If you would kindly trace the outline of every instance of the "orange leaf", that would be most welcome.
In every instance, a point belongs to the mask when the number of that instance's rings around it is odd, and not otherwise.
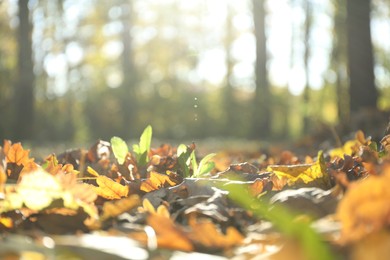
[[[140,204],[140,199],[138,195],[133,195],[129,197],[119,200],[112,202],[105,202],[103,206],[103,214],[101,218],[103,221],[109,218],[115,217],[134,208]]]
[[[9,163],[14,163],[17,165],[24,165],[28,163],[29,161],[34,160],[29,158],[29,150],[24,150],[21,144],[22,143],[15,143],[7,149],[6,156],[6,162]]]
[[[244,237],[233,227],[228,227],[225,235],[217,228],[213,222],[209,220],[200,221],[193,219],[189,223],[192,228],[192,232],[189,235],[190,239],[196,243],[208,248],[216,249],[224,249],[239,245],[243,241]]]
[[[129,190],[128,186],[125,186],[120,184],[105,176],[97,176],[96,181],[99,186],[95,188],[96,193],[100,196],[107,199],[119,199],[122,197],[126,197],[128,194]]]
[[[148,199],[144,199],[142,203],[142,209],[140,206],[139,211],[142,212],[148,212],[152,214],[156,214],[167,218],[171,217],[168,209],[164,204],[159,205],[156,210],[154,207]]]
[[[142,182],[140,188],[142,191],[149,192],[155,190],[162,188],[160,187],[173,186],[177,184],[171,180],[170,179],[168,175],[162,174],[155,172],[150,172],[150,174],[149,178]]]
[[[55,175],[61,170],[62,166],[62,164],[59,164],[57,159],[55,155],[53,154],[52,154],[45,159],[46,162],[43,167],[49,173],[53,175]]]
[[[359,240],[364,237],[369,233],[382,229],[390,224],[390,190],[387,185],[390,181],[390,164],[383,169],[382,175],[379,176],[371,175],[366,179],[352,184],[339,204],[337,210],[337,218],[341,221],[342,225],[341,239],[343,242]]]
[[[1,225],[8,229],[10,229],[14,227],[14,224],[12,218],[8,217],[0,217],[0,227],[1,229]]]
[[[159,248],[164,248],[176,250],[189,251],[193,251],[193,246],[191,242],[188,238],[183,230],[179,226],[175,225],[172,219],[156,214],[152,214],[147,217],[147,222],[154,230],[156,234],[157,238],[157,243]]]

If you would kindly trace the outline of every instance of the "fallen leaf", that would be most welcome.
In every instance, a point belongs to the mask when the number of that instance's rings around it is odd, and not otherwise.
[[[190,218],[189,225],[192,229],[188,234],[189,238],[197,245],[203,247],[208,248],[211,250],[217,250],[229,248],[240,245],[244,238],[242,234],[233,227],[227,227],[225,234],[220,231],[217,227],[211,220],[207,219]]]
[[[342,224],[341,242],[357,241],[370,233],[378,230],[390,224],[390,206],[389,202],[390,198],[390,190],[387,185],[390,181],[390,166],[388,165],[382,170],[382,175],[378,176],[372,175],[363,180],[350,184],[347,192],[341,201],[338,206],[336,215]]]
[[[96,193],[100,196],[107,199],[119,199],[127,196],[129,192],[129,188],[128,187],[116,182],[109,178],[105,176],[97,176],[96,181],[99,186],[95,188]]]
[[[103,205],[101,220],[103,221],[112,218],[116,217],[123,213],[128,211],[140,205],[140,199],[138,195],[132,195],[128,197],[120,199],[121,200],[105,202]]]
[[[165,174],[161,174],[156,172],[150,172],[149,174],[149,178],[148,178],[141,183],[141,185],[140,189],[145,192],[148,192],[159,189],[162,187],[170,186],[174,186],[177,184],[171,180],[169,176]]]
[[[172,221],[172,219],[156,214],[150,214],[147,218],[147,222],[154,230],[156,234],[157,238],[157,243],[159,248],[163,248],[175,250],[190,251],[194,249],[191,242],[184,231]]]
[[[326,168],[323,157],[322,152],[319,152],[316,162],[311,164],[284,165],[271,165],[267,167],[267,171],[272,172],[280,178],[278,179],[287,178],[287,185],[293,185],[299,182],[303,182],[303,183],[307,184],[316,180],[322,180],[323,184],[327,187],[331,186],[330,185],[328,177],[326,173]]]

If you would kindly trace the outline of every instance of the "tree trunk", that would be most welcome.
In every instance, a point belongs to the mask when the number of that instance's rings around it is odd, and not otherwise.
[[[313,20],[313,16],[312,12],[313,12],[312,4],[309,0],[305,0],[305,15],[304,34],[304,58],[305,76],[306,82],[303,95],[304,108],[303,119],[303,133],[308,135],[309,129],[309,105],[310,99],[309,95],[310,89],[310,76],[309,61],[311,53],[310,38]]]
[[[346,28],[345,29],[346,19],[346,0],[333,0],[333,4],[335,12],[334,16],[333,37],[331,65],[332,68],[335,73],[336,77],[335,88],[336,86],[336,97],[338,117],[338,122],[347,122],[349,118],[349,108],[348,85],[346,75],[347,57],[346,53],[347,43],[347,39],[345,34]]]
[[[351,114],[363,108],[376,108],[378,94],[375,84],[373,68],[373,54],[370,27],[370,0],[347,0],[347,26],[348,48],[348,62],[350,85],[349,91],[350,99],[350,106]]]
[[[267,60],[266,34],[265,31],[265,8],[264,6],[265,0],[253,0],[253,14],[256,43],[256,56],[255,71],[256,83],[255,96],[253,102],[253,114],[252,137],[257,138],[264,138],[269,137],[271,128],[271,98],[266,66]]]
[[[18,66],[17,79],[15,87],[14,98],[15,112],[14,119],[15,121],[14,138],[18,140],[31,140],[34,136],[34,79],[32,53],[32,26],[29,19],[30,13],[28,7],[28,0],[18,0],[19,13],[18,48]]]
[[[123,111],[122,111],[124,123],[122,124],[125,126],[122,130],[122,136],[127,138],[131,137],[133,138],[137,136],[129,134],[139,132],[133,127],[138,124],[136,124],[136,118],[138,105],[137,104],[136,90],[135,87],[137,81],[136,77],[137,75],[135,67],[133,60],[133,56],[131,31],[133,10],[132,7],[132,1],[123,1],[122,6],[122,22],[123,26],[122,37],[123,47],[122,62],[123,84],[122,82],[121,93],[123,93],[121,97],[122,107]]]
[[[226,116],[224,119],[224,126],[223,133],[228,136],[234,135],[234,132],[238,129],[234,127],[236,109],[236,105],[233,95],[233,88],[231,82],[230,84],[230,79],[232,75],[233,63],[230,50],[233,39],[233,27],[232,23],[233,17],[232,12],[232,8],[227,1],[226,5],[227,9],[226,26],[226,33],[224,41],[225,45],[226,59],[227,72],[226,75],[226,84],[223,90],[223,98],[222,103],[223,101],[224,112]]]

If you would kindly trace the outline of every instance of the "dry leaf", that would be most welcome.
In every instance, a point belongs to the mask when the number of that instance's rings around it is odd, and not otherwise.
[[[157,238],[157,243],[159,248],[165,248],[174,250],[189,251],[193,251],[193,246],[191,242],[188,238],[186,234],[179,226],[175,225],[172,219],[156,214],[150,214],[147,219],[147,223],[153,228],[156,234]]]
[[[116,201],[110,202],[105,202],[103,205],[103,214],[102,212],[101,220],[103,221],[107,219],[116,217],[123,213],[128,211],[140,205],[140,199],[138,195],[132,195],[127,198],[124,198]]]
[[[211,220],[207,219],[198,220],[194,217],[189,219],[189,224],[192,229],[192,232],[188,234],[189,238],[196,244],[200,245],[203,247],[214,249],[224,249],[229,248],[240,245],[244,238],[242,234],[237,231],[234,227],[228,227],[226,230],[226,234],[223,234]]]
[[[150,172],[149,174],[149,178],[142,182],[141,185],[140,189],[143,191],[148,192],[159,189],[162,187],[170,186],[174,186],[177,184],[171,180],[168,175],[155,172]]]
[[[96,181],[99,186],[95,188],[96,193],[100,196],[107,199],[120,199],[120,198],[128,196],[129,190],[128,186],[125,186],[119,183],[118,183],[111,179],[105,176],[97,176]]]
[[[341,241],[344,242],[359,240],[367,234],[380,229],[390,224],[390,190],[388,186],[390,182],[390,167],[388,164],[383,170],[381,176],[370,176],[366,179],[350,184],[349,189],[339,204],[337,210],[337,218],[341,221],[342,225]]]
[[[306,184],[314,181],[318,179],[323,179],[325,185],[329,185],[329,181],[327,178],[324,161],[324,159],[321,151],[316,162],[311,164],[284,165],[271,165],[267,167],[267,171],[275,173],[279,179],[286,178],[288,185],[292,185],[298,182],[298,181],[302,182]]]

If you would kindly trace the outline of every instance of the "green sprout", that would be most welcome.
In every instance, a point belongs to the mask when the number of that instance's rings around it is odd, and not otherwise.
[[[204,157],[198,164],[196,158],[195,151],[193,150],[188,149],[186,145],[182,144],[180,144],[177,149],[177,151],[178,163],[182,170],[183,170],[183,174],[185,178],[190,176],[191,168],[192,166],[192,177],[197,178],[198,178],[210,172],[215,166],[214,162],[210,160],[217,154],[213,153],[209,154]]]
[[[142,167],[142,166],[146,166],[149,160],[148,155],[150,149],[152,137],[152,128],[149,124],[144,130],[140,137],[140,141],[139,144],[134,144],[133,146],[133,150],[135,154],[138,165]]]

